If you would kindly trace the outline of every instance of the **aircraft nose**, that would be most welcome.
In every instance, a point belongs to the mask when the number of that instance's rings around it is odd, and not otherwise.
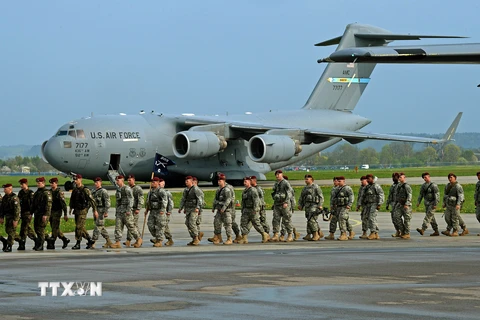
[[[55,167],[55,153],[58,153],[58,150],[54,150],[56,149],[54,145],[51,140],[44,141],[42,144],[41,149],[42,159],[46,162]]]

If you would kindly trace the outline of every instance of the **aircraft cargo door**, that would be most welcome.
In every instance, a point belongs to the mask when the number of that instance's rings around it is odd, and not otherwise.
[[[118,171],[120,167],[120,159],[121,155],[119,154],[111,154],[110,157],[109,170],[114,170]]]

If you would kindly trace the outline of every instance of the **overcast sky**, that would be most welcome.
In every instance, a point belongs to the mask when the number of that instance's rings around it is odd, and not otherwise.
[[[341,35],[348,23],[357,22],[378,26],[396,33],[462,35],[472,37],[465,40],[421,40],[426,43],[480,42],[479,1],[340,1],[191,1],[0,1],[0,91],[1,125],[4,133],[1,145],[40,144],[54,134],[63,123],[92,114],[137,113],[142,109],[166,113],[215,114],[302,108],[325,67],[315,60],[328,56],[336,47],[313,47],[315,43]],[[364,131],[383,133],[397,132],[436,133],[444,132],[459,110],[465,112],[458,132],[477,131],[480,90],[480,65],[378,65],[370,83],[354,112],[374,121]]]

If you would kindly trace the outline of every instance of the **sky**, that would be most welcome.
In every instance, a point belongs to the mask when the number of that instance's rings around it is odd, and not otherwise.
[[[430,39],[412,42],[394,42],[393,45],[445,43],[480,42],[480,29],[478,23],[479,1],[456,1],[446,5],[438,0],[366,1],[281,1],[224,1],[218,0],[186,1],[4,1],[0,2],[0,94],[1,126],[7,134],[0,145],[38,145],[50,137],[66,122],[93,114],[136,114],[141,110],[169,113],[192,113],[203,115],[297,109],[304,105],[325,67],[315,62],[334,51],[335,47],[314,47],[315,43],[341,35],[348,23],[356,22],[378,26],[396,33],[458,35],[467,36],[471,39]],[[373,121],[363,131],[382,133],[443,133],[459,111],[465,112],[457,132],[477,132],[480,73],[480,65],[394,65],[377,65],[369,85],[353,112]]]

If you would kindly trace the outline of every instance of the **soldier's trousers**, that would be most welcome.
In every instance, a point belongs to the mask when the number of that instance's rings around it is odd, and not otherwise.
[[[34,219],[34,230],[36,234],[38,239],[40,239],[41,243],[43,244],[45,240],[45,229],[48,219],[44,222],[43,221],[43,215],[41,214],[35,214]]]
[[[248,235],[251,229],[252,225],[260,234],[264,234],[264,230],[260,222],[260,215],[251,209],[246,209],[246,208],[242,210],[241,219],[241,225],[242,235]]]
[[[115,241],[121,241],[123,234],[124,227],[126,226],[128,231],[130,231],[133,237],[133,238],[137,239],[141,237],[138,233],[137,228],[135,228],[134,221],[133,213],[128,214],[128,215],[124,212],[118,212],[117,210],[116,214],[115,235]]]
[[[337,229],[337,224],[339,223],[338,206],[331,214],[332,217],[330,221],[329,228],[329,232],[334,233],[335,233]],[[348,219],[347,218],[346,225],[346,230],[349,232],[353,231],[353,228],[350,223]]]
[[[317,221],[318,217],[318,213],[315,212],[313,216],[309,219],[309,217],[312,213],[312,211],[316,211],[316,207],[310,208],[306,207],[305,210],[305,218],[307,219],[306,230],[307,234],[312,234],[316,232],[320,231],[319,226]]]
[[[20,236],[21,241],[22,240],[26,240],[27,236],[31,239],[33,240],[37,237],[34,231],[31,226],[32,215],[24,215],[22,216],[21,217]]]
[[[433,230],[438,230],[438,225],[436,221],[434,213],[435,213],[435,210],[433,204],[428,204],[430,205],[425,205],[426,211],[425,217],[424,217],[422,225],[422,229],[425,230],[427,229],[429,224],[431,224]]]
[[[463,229],[466,228],[466,225],[463,219],[460,214],[460,210],[458,213],[459,226]]]
[[[197,218],[196,223],[198,232],[200,232],[200,227],[202,220],[202,212],[204,211],[200,210],[197,216]],[[168,237],[167,238],[168,240]]]
[[[456,231],[460,228],[460,224],[459,220],[460,214],[459,210],[456,210],[456,206],[453,206],[447,205],[444,213],[445,221],[447,224],[447,230],[451,230],[452,229]]]
[[[365,232],[368,230],[368,217],[367,210],[366,206],[362,206],[362,209],[360,215],[361,220],[362,224],[362,231]]]
[[[341,232],[347,232],[347,225],[349,221],[349,211],[346,207],[342,206],[336,208],[337,212],[339,228]]]
[[[288,207],[284,209],[282,204],[278,204],[280,205],[274,205],[273,212],[274,212],[273,217],[272,223],[273,231],[274,233],[278,233],[280,230],[280,225],[283,219],[283,223],[285,224],[285,228],[288,234],[294,233],[293,232],[293,227],[291,219],[292,218],[292,214],[290,206],[286,206]]]
[[[396,231],[402,231],[399,229],[399,225],[396,224],[395,216],[396,212],[397,204],[395,204],[397,203],[393,204],[392,208],[391,212],[390,210],[392,223],[393,224]]]
[[[260,222],[264,230],[264,232],[269,233],[270,233],[270,227],[268,223],[266,213],[265,206],[262,206],[260,210],[260,215],[259,213],[260,218]]]
[[[172,239],[172,235],[169,228],[170,216],[170,214],[167,214],[166,217],[166,223],[164,233],[166,239]],[[198,222],[198,216],[197,219],[197,228],[199,227]],[[201,222],[201,217],[200,220]]]
[[[167,217],[166,213],[160,214],[160,210],[152,210],[148,218],[147,225],[150,232],[155,239],[155,240],[159,241],[163,241],[165,236],[165,228],[167,224]]]
[[[410,205],[407,209],[403,206],[405,205],[397,204],[395,208],[394,216],[395,222],[394,221],[395,229],[400,231],[403,234],[410,234],[410,222],[412,215],[412,210]]]
[[[139,233],[141,232],[138,225],[139,216],[140,212],[139,214],[134,214],[133,210],[132,209],[133,218],[135,229],[137,230],[137,234],[141,234]],[[131,241],[133,237],[132,236],[131,232],[128,229],[127,231],[127,240],[130,241]]]
[[[199,236],[198,235],[197,220],[198,214],[199,213],[195,212],[195,208],[186,208],[185,211],[186,212],[185,219],[185,224],[190,235],[192,239]]]
[[[480,222],[480,204],[476,206],[476,212],[475,210],[477,221]]]
[[[14,217],[12,216],[5,216],[4,219],[5,227],[5,231],[8,236],[7,241],[7,242],[9,245],[13,245],[16,238],[18,238],[18,236],[16,233],[16,228],[13,227]]]
[[[88,211],[88,208],[81,210],[74,210],[75,222],[76,226],[75,233],[75,238],[77,241],[81,241],[83,237],[84,238],[88,240],[90,239],[90,236],[87,231],[85,227],[85,224]]]
[[[222,230],[221,228],[223,223],[226,233],[227,237],[232,237],[233,234],[232,223],[231,211],[227,209],[227,210],[222,213],[218,209],[214,217],[214,234],[219,235],[220,235]]]
[[[50,224],[52,231],[52,238],[56,239],[57,237],[63,239],[64,237],[64,235],[60,229],[61,219],[62,215],[62,211],[52,211],[50,217]]]
[[[92,240],[97,241],[99,238],[100,233],[104,239],[109,239],[109,235],[108,232],[104,226],[104,214],[107,212],[102,212],[98,211],[98,219],[95,219],[95,227],[93,231]]]
[[[235,235],[239,235],[241,234],[240,229],[238,225],[235,220],[236,218],[236,213],[234,207],[231,211],[232,227],[232,229]]]
[[[377,203],[370,203],[365,206],[365,214],[367,222],[367,229],[364,230],[365,231],[370,228],[370,232],[377,232],[378,234],[379,228],[378,230],[377,215],[378,212],[377,207]],[[363,230],[363,226],[362,229]]]

